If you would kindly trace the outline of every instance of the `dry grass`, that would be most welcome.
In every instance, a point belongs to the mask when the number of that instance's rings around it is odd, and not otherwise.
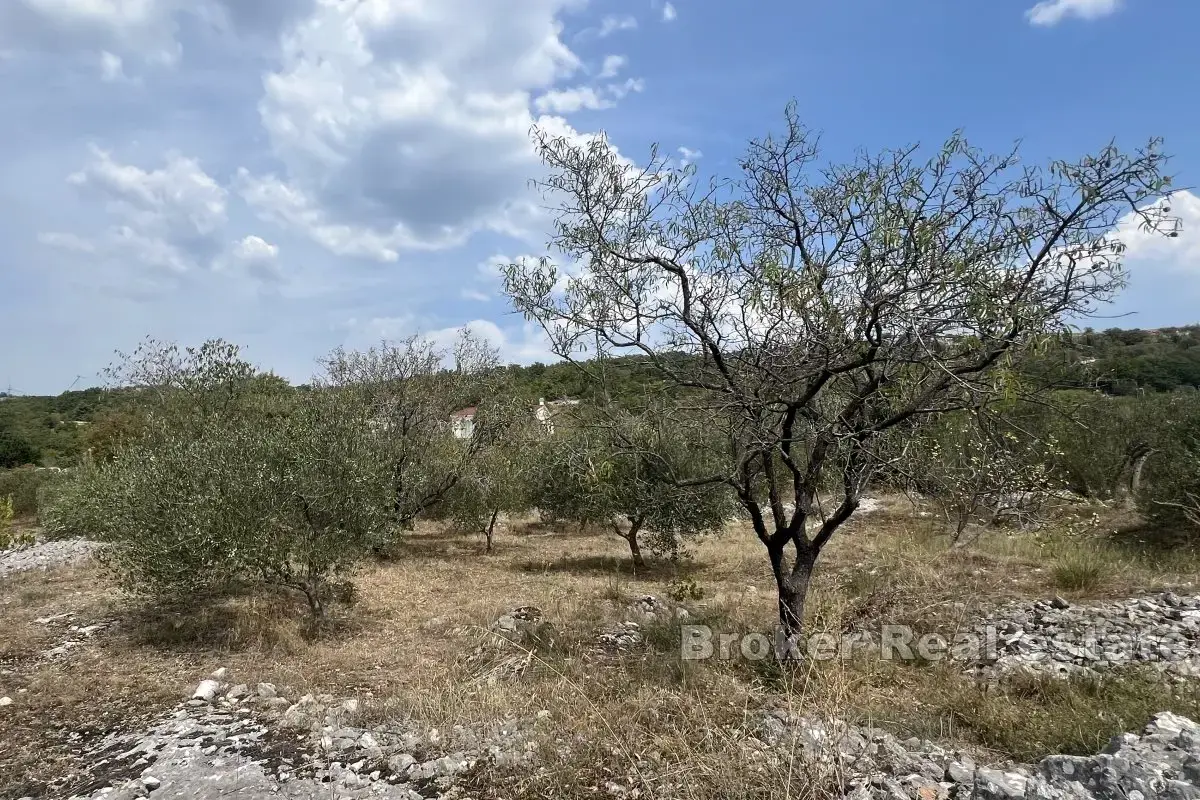
[[[634,573],[619,539],[599,532],[563,533],[530,523],[500,531],[496,553],[485,556],[481,540],[430,527],[417,530],[389,561],[368,567],[358,577],[359,601],[319,631],[308,626],[298,599],[285,594],[236,599],[191,610],[146,609],[122,597],[91,568],[16,576],[1,581],[0,693],[17,701],[0,715],[0,797],[20,797],[68,767],[82,737],[97,736],[114,727],[134,727],[173,704],[210,670],[226,665],[239,682],[270,681],[290,691],[358,696],[368,718],[413,717],[437,728],[551,712],[541,751],[546,771],[515,774],[481,768],[473,777],[478,796],[591,797],[608,780],[647,792],[686,775],[690,797],[819,797],[833,790],[793,757],[774,765],[747,761],[742,738],[755,710],[783,705],[813,716],[840,716],[912,735],[973,743],[995,758],[1087,749],[1099,738],[1143,722],[1138,715],[1168,708],[1194,714],[1194,704],[1151,681],[1128,680],[1119,711],[1103,711],[1111,691],[1070,684],[990,693],[948,667],[859,658],[807,664],[794,672],[769,660],[681,661],[676,625],[648,625],[645,650],[602,662],[589,655],[596,631],[621,620],[623,606],[640,594],[687,593],[694,620],[724,631],[764,631],[773,625],[773,585],[761,548],[747,529],[698,543],[691,559]],[[893,500],[883,510],[852,521],[822,559],[811,606],[811,628],[834,633],[905,622],[948,631],[1001,602],[1068,592],[1074,600],[1098,599],[1171,586],[1187,588],[1200,563],[1193,553],[1141,556],[1102,537],[1113,520],[1081,530],[1073,521],[1040,533],[987,532],[968,548],[951,548],[937,521]],[[483,681],[465,660],[496,616],[522,604],[540,607],[557,632],[553,646],[537,647],[529,673],[519,681]],[[38,655],[61,640],[62,630],[32,620],[69,610],[78,623],[120,620],[57,663]],[[1062,585],[1083,538],[1100,578]]]

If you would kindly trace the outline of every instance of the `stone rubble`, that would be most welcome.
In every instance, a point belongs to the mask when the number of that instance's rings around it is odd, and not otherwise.
[[[82,562],[92,557],[100,546],[98,543],[81,539],[68,539],[55,541],[41,542],[28,547],[0,551],[0,578],[28,570],[39,569],[46,570],[54,567],[70,565]]]
[[[112,735],[93,749],[84,786],[69,786],[73,800],[131,800],[148,796],[210,800],[226,797],[248,798],[396,798],[402,800],[456,796],[458,781],[481,760],[499,766],[527,764],[537,751],[533,728],[548,712],[529,720],[504,720],[495,728],[456,726],[448,732],[425,728],[411,719],[368,728],[354,725],[360,706],[354,697],[340,702],[331,696],[306,694],[292,703],[271,683],[230,685],[221,670],[199,683],[194,693],[169,716],[142,733]]]
[[[1154,667],[1176,678],[1200,678],[1200,595],[1181,596],[1168,592],[1154,596],[1140,597],[1092,606],[1073,605],[1060,597],[1030,604],[1013,604],[999,608],[973,628],[983,636],[990,630],[995,640],[995,652],[985,655],[977,667],[1000,675],[1018,672],[1060,675],[1094,675],[1114,667],[1143,666]]]
[[[596,638],[597,652],[603,655],[611,655],[625,653],[639,648],[646,643],[643,625],[687,619],[690,613],[682,607],[673,605],[653,595],[644,595],[625,607],[625,619],[609,630],[600,632]]]
[[[980,765],[968,754],[916,739],[900,740],[887,733],[838,723],[828,724],[777,710],[763,716],[757,738],[750,739],[750,768],[801,756],[819,769],[817,779],[840,785],[840,791],[851,800],[1034,800],[1185,800],[1200,798],[1200,724],[1168,712],[1156,714],[1140,735],[1126,733],[1115,737],[1101,753],[1090,756],[1049,755],[1036,765],[1011,765],[1001,768]]]

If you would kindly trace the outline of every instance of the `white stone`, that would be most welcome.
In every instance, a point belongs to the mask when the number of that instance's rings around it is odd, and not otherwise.
[[[191,698],[202,700],[207,702],[211,702],[218,692],[220,687],[218,680],[210,679],[205,679],[199,683]]]

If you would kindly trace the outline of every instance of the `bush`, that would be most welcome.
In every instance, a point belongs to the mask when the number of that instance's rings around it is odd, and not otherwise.
[[[105,561],[125,589],[135,593],[172,598],[229,591],[262,582],[301,591],[315,617],[323,616],[329,600],[339,594],[335,580],[345,576],[384,534],[392,504],[387,474],[369,419],[371,410],[345,393],[323,388],[297,395],[281,381],[265,379],[237,357],[237,349],[219,341],[182,354],[173,348],[153,347],[132,364],[135,376],[149,364],[167,366],[148,377],[154,381],[146,425],[136,438],[121,445],[110,460],[85,462],[73,481],[54,492],[44,520],[51,534],[84,534],[110,544]]]
[[[39,496],[41,487],[60,481],[66,473],[56,469],[42,469],[30,467],[24,467],[15,469],[0,471],[0,496],[11,499],[14,518],[31,517],[39,513]]]
[[[5,430],[0,430],[0,469],[4,469],[39,464],[40,458],[37,448],[31,443],[13,431]]]
[[[1200,533],[1200,404],[1191,396],[1179,395],[1170,399],[1170,404],[1161,415],[1157,422],[1160,431],[1153,450],[1146,459],[1144,473],[1137,489],[1137,500],[1141,511],[1160,526],[1185,532],[1183,539],[1194,538]]]
[[[12,498],[0,497],[0,552],[13,547],[22,547],[33,543],[33,536],[29,533],[24,531],[15,535],[12,530],[13,510]]]

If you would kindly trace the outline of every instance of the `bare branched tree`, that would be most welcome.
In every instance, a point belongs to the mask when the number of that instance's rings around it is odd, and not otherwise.
[[[687,481],[731,484],[765,548],[777,583],[780,621],[791,642],[799,638],[813,565],[833,534],[850,518],[888,449],[875,446],[890,431],[956,409],[978,407],[1015,389],[1015,365],[1036,343],[1109,298],[1122,285],[1120,224],[1131,214],[1141,225],[1170,234],[1169,208],[1159,201],[1169,184],[1159,140],[1128,154],[1111,145],[1076,162],[1057,161],[1044,168],[1022,165],[1016,152],[986,156],[956,133],[928,160],[914,147],[860,155],[846,164],[822,164],[817,141],[789,109],[784,135],[751,142],[737,179],[702,185],[691,167],[678,167],[654,152],[645,168],[634,167],[601,138],[583,142],[539,132],[534,136],[550,175],[541,185],[559,212],[552,246],[569,260],[563,271],[550,262],[511,264],[505,270],[506,290],[519,310],[544,326],[557,353],[590,369],[611,352],[638,353],[650,361],[694,413],[725,433],[725,469]]]
[[[491,394],[498,353],[489,344],[467,330],[458,337],[451,353],[426,337],[414,336],[397,343],[386,342],[365,351],[336,350],[324,363],[325,373],[318,385],[320,389],[351,394],[372,410],[372,421],[383,456],[391,466],[395,518],[402,528],[411,528],[416,516],[443,500],[481,450],[491,443],[495,432],[485,425],[478,425],[472,438],[457,441],[449,432],[450,414]]]

